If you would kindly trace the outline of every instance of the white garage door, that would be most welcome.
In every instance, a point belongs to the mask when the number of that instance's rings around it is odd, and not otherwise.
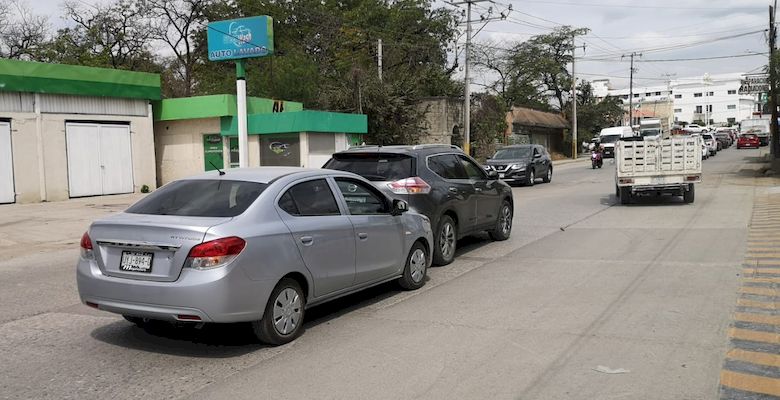
[[[10,130],[10,123],[6,122],[0,122],[0,203],[11,203],[15,202],[14,184],[13,177],[13,165]]]
[[[125,125],[81,123],[67,123],[66,128],[70,197],[74,197],[126,193],[133,193],[132,157],[129,126]]]

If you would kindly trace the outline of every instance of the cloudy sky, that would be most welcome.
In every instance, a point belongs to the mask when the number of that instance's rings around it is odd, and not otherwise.
[[[708,74],[755,71],[766,64],[766,56],[754,56],[692,61],[656,62],[652,60],[671,60],[743,55],[767,52],[766,35],[763,31],[768,27],[768,0],[661,0],[657,1],[611,0],[497,0],[499,4],[492,5],[496,11],[505,9],[511,3],[514,9],[506,21],[488,23],[476,39],[509,44],[549,30],[560,24],[589,28],[590,34],[577,39],[577,46],[585,46],[584,52],[579,49],[577,70],[581,77],[589,80],[609,77],[617,88],[627,86],[630,66],[629,59],[620,57],[634,52],[643,53],[636,64],[635,85],[650,85],[665,84],[667,74],[675,74],[677,79]]]
[[[489,22],[476,37],[476,42],[491,43],[496,46],[508,47],[533,35],[544,33],[561,24],[590,28],[590,34],[577,39],[577,45],[586,47],[578,52],[577,70],[581,78],[588,79],[610,78],[617,88],[627,86],[629,71],[629,60],[620,56],[632,52],[643,53],[636,64],[635,85],[665,84],[667,74],[675,74],[677,79],[710,74],[756,71],[766,64],[765,56],[744,56],[748,54],[766,52],[766,34],[762,31],[767,28],[769,0],[671,0],[646,1],[626,0],[493,0],[480,3],[474,7],[474,19],[480,14],[487,15],[487,7],[493,7],[495,16],[511,4],[513,8],[507,20]],[[61,0],[27,0],[27,4],[36,12],[47,15],[56,27],[65,24],[61,17]],[[727,56],[743,56],[708,60],[657,62],[652,60],[673,60]],[[83,3],[94,3],[96,0],[76,0]],[[482,24],[474,24],[474,31],[478,30]]]

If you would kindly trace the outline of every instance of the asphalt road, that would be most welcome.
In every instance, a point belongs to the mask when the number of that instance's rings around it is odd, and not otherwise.
[[[615,205],[612,161],[597,171],[582,162],[558,167],[551,184],[515,188],[516,213],[512,238],[496,244],[482,237],[464,239],[455,264],[430,270],[427,285],[417,292],[402,292],[389,284],[309,310],[304,336],[289,345],[273,348],[254,343],[245,324],[143,331],[113,314],[92,310],[79,303],[75,286],[76,237],[72,246],[13,250],[13,257],[0,260],[0,386],[0,399],[129,399],[133,398],[252,399],[448,399],[461,398],[568,399],[716,399],[719,373],[727,345],[726,333],[734,307],[755,191],[755,151],[729,149],[705,162],[705,181],[697,187],[696,203],[686,206],[679,198],[649,199],[630,206]],[[11,228],[0,223],[0,236]],[[18,210],[5,207],[0,214]]]

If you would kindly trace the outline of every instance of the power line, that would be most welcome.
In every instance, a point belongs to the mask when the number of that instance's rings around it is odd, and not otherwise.
[[[552,5],[562,5],[584,7],[618,8],[645,9],[657,9],[668,10],[672,9],[677,10],[731,10],[735,11],[754,10],[763,10],[763,8],[755,7],[708,7],[672,6],[664,6],[666,5],[653,6],[629,4],[614,4],[592,3],[575,2],[555,1],[527,0],[523,0],[524,3],[532,3]]]

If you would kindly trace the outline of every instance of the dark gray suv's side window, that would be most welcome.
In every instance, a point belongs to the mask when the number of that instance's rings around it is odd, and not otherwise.
[[[469,179],[476,180],[481,180],[486,178],[481,168],[469,159],[464,156],[458,156],[459,159]]]
[[[279,201],[279,207],[289,214],[295,216],[317,216],[340,215],[340,211],[329,185],[325,179],[318,179],[297,184],[286,191]]]
[[[445,179],[468,179],[468,176],[464,170],[462,164],[456,156],[452,154],[445,154],[441,155],[435,155],[428,158],[428,167],[436,174]]]

